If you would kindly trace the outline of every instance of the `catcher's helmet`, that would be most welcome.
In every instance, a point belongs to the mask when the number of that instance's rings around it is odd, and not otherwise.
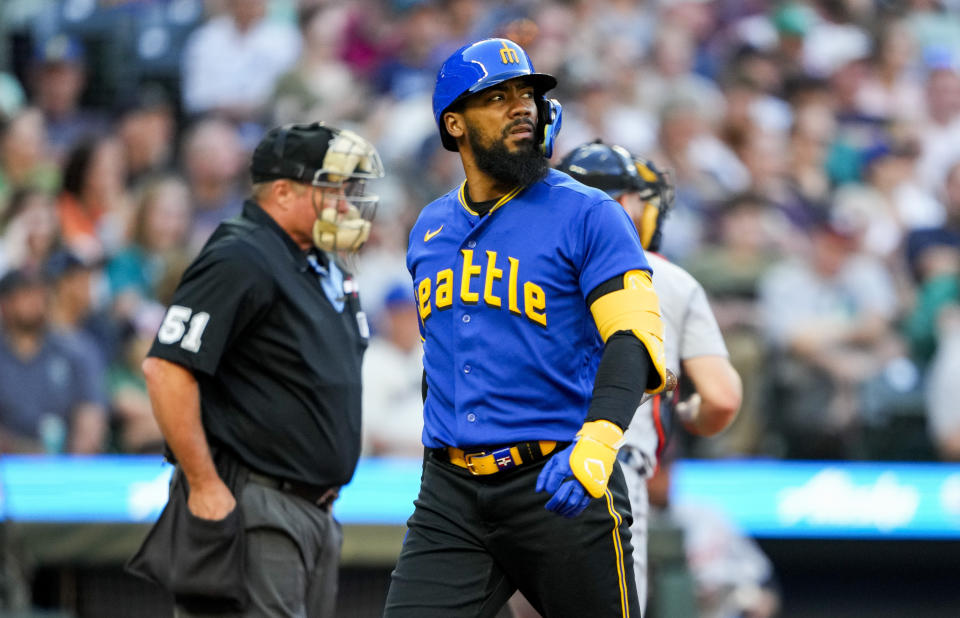
[[[442,65],[437,76],[433,98],[433,111],[443,145],[447,149],[455,152],[458,148],[456,142],[446,131],[442,116],[455,104],[466,97],[511,79],[525,77],[535,89],[538,114],[538,135],[541,152],[548,158],[552,155],[553,144],[561,125],[561,105],[554,99],[547,100],[543,94],[557,85],[557,80],[551,75],[536,72],[528,55],[518,44],[507,39],[493,38],[479,41],[461,48],[452,54]]]
[[[556,167],[582,183],[602,190],[615,199],[627,193],[638,192],[645,203],[638,230],[644,249],[656,251],[660,245],[663,223],[673,206],[674,187],[666,174],[658,169],[652,162],[635,156],[621,146],[609,145],[599,140],[592,143],[582,145],[568,153]]]

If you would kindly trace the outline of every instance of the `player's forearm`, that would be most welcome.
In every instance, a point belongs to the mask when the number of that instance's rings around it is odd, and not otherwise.
[[[728,427],[735,418],[739,406],[735,407],[724,402],[702,400],[700,412],[693,422],[685,425],[690,432],[700,436],[709,437],[718,434]]]
[[[618,332],[607,340],[598,370],[592,398],[586,421],[609,420],[625,431],[643,397],[646,380],[649,370],[649,360],[645,347],[633,334],[626,332]]]
[[[181,366],[155,357],[149,357],[142,364],[154,415],[166,441],[176,457],[191,487],[195,488],[220,481],[213,462],[202,425],[200,404],[199,387],[192,373]]]
[[[732,423],[738,413],[742,400],[742,383],[739,375],[726,358],[721,356],[705,356],[684,360],[684,371],[689,377],[700,397],[699,409],[692,419],[684,423],[685,427],[694,434],[704,436],[712,436],[722,431]]]

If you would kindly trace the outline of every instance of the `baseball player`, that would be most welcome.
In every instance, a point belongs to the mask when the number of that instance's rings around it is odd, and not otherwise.
[[[730,363],[723,339],[702,287],[689,273],[656,253],[662,237],[664,221],[672,207],[673,188],[666,177],[651,162],[634,157],[622,147],[597,142],[578,147],[564,157],[558,167],[582,183],[601,189],[619,202],[633,220],[654,271],[653,284],[660,302],[665,330],[666,368],[691,380],[696,392],[674,407],[686,430],[698,435],[709,436],[720,432],[732,422],[740,406],[742,393],[739,375]],[[620,457],[628,483],[633,517],[632,532],[636,581],[641,607],[645,606],[647,586],[646,549],[648,500],[646,481],[654,472],[667,435],[670,417],[665,402],[657,395],[638,410],[630,425]]]
[[[639,238],[626,212],[605,194],[547,166],[560,122],[560,104],[543,96],[558,83],[552,76],[536,72],[524,49],[507,39],[486,39],[457,50],[439,69],[432,105],[444,147],[459,153],[467,181],[425,207],[410,234],[407,264],[412,275],[424,345],[424,465],[419,495],[387,597],[385,617],[494,616],[517,588],[546,616],[640,616],[632,570],[627,488],[615,455],[644,391],[660,392],[666,378],[659,306]]]

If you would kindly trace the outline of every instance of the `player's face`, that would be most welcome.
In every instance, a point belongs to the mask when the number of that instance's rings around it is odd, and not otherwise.
[[[537,112],[534,88],[523,78],[515,78],[482,91],[466,100],[464,111],[464,118],[468,134],[472,140],[488,148],[503,145],[509,153],[534,150],[537,118]]]
[[[536,128],[537,116],[535,90],[522,78],[516,78],[478,93],[466,101],[463,113],[463,120],[466,136],[476,167],[485,174],[503,184],[515,186],[526,186],[542,178],[548,171],[548,162],[540,153],[536,140]]]

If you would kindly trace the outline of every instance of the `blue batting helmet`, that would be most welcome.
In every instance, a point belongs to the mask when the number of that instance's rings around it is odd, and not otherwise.
[[[538,132],[541,150],[547,158],[551,155],[553,143],[560,126],[561,106],[556,100],[547,100],[543,94],[557,85],[557,80],[551,75],[536,72],[528,55],[518,44],[507,39],[496,38],[482,40],[459,49],[446,60],[438,72],[433,98],[433,110],[443,145],[447,149],[455,152],[458,148],[456,142],[446,131],[442,116],[452,106],[463,98],[511,79],[524,76],[535,88],[538,111]]]

